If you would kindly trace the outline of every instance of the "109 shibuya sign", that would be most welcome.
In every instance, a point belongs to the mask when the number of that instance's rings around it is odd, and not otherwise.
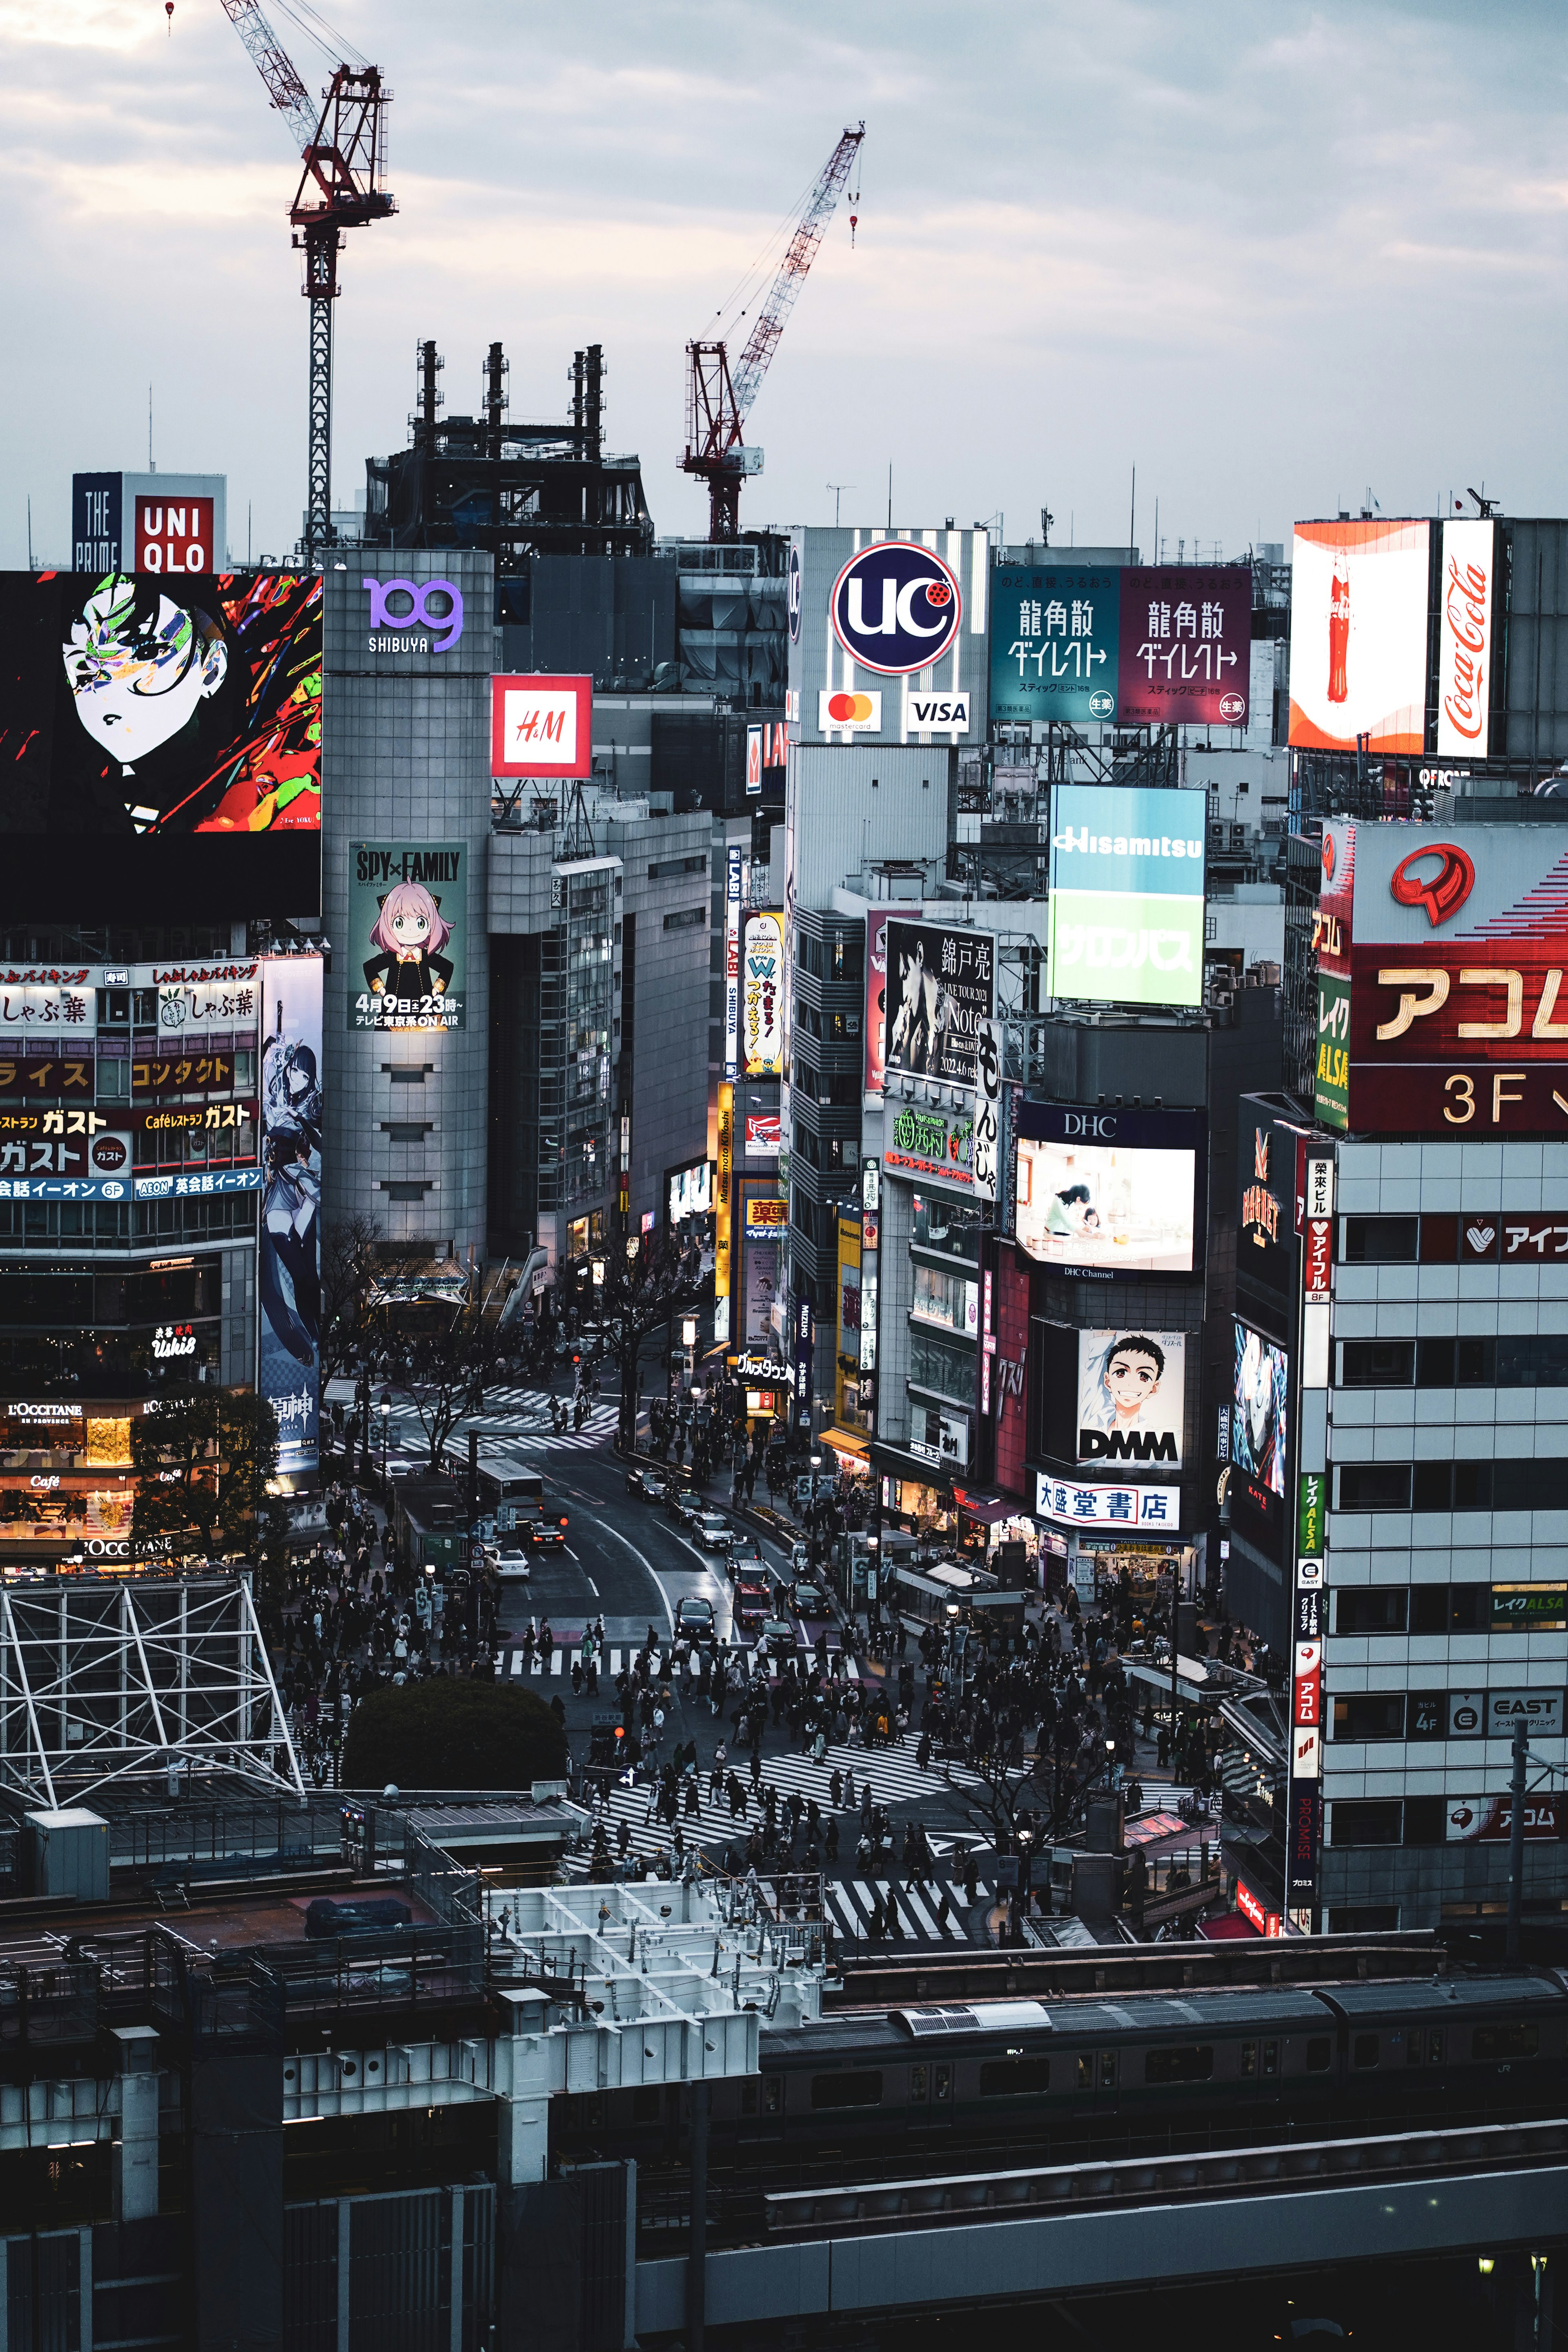
[[[464,606],[462,593],[453,583],[443,579],[419,583],[401,577],[384,582],[366,575],[362,582],[370,597],[370,652],[410,651],[445,653],[456,646],[463,634]]]

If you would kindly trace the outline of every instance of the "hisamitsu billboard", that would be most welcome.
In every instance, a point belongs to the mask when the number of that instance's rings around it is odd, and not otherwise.
[[[1201,793],[1173,788],[1060,785],[1053,791],[1048,926],[1050,989],[1058,999],[1166,1006],[1196,1005],[1202,1001],[1205,900],[1205,803]]]

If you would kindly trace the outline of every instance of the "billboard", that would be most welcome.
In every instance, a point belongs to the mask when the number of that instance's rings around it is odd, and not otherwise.
[[[215,501],[211,497],[192,497],[162,491],[151,496],[138,494],[132,498],[133,524],[130,569],[140,573],[188,574],[212,573],[216,568]]]
[[[254,1066],[259,1013],[258,965],[247,962],[10,969],[0,973],[0,1200],[130,1202],[259,1191]]]
[[[1145,724],[1184,723],[1244,727],[1248,720],[1252,591],[1250,565],[1184,567],[1074,565],[1069,552],[1058,562],[1028,567],[1001,566],[993,572],[989,715],[997,721]]]
[[[1563,938],[1563,908],[1568,906],[1568,824],[1416,826],[1333,819],[1324,826],[1317,927],[1319,1038],[1315,1100],[1319,1117],[1340,1130],[1479,1139],[1511,1134],[1563,1134],[1568,1116],[1568,999],[1562,992],[1568,955]]]
[[[1445,520],[1441,539],[1436,745],[1436,758],[1487,759],[1489,743],[1489,708],[1493,681],[1492,645],[1497,566],[1496,526],[1490,520]]]
[[[1285,1350],[1237,1318],[1234,1322],[1234,1368],[1230,1452],[1233,1498],[1240,1497],[1249,1514],[1277,1546],[1282,1524],[1289,1444],[1289,1398],[1288,1360]]]
[[[777,1158],[782,1150],[782,1114],[775,1112],[747,1112],[744,1117],[744,1153],[747,1158],[763,1157]]]
[[[1289,740],[1291,746],[1354,751],[1363,736],[1371,753],[1421,753],[1425,747],[1428,632],[1428,594],[1432,527],[1426,520],[1338,520],[1297,523],[1293,551]]]
[[[1018,1246],[1036,1261],[1065,1270],[1134,1275],[1193,1273],[1201,1265],[1203,1234],[1199,1193],[1204,1125],[1201,1114],[1094,1110],[1023,1101],[1019,1104],[1016,1169],[1016,1231]]]
[[[355,1032],[458,1031],[466,1026],[467,849],[461,843],[357,843],[351,852],[349,903],[351,989],[348,997],[348,1027]]]
[[[258,1254],[259,1294],[258,1391],[274,1404],[279,1429],[279,1469],[283,1475],[301,1475],[317,1465],[320,1427],[321,1210],[322,1131],[322,962],[319,956],[266,958],[259,968],[262,1013],[261,1102],[263,1194]]]
[[[782,910],[749,910],[742,920],[740,1016],[742,1070],[746,1076],[777,1076],[782,1074],[784,1056],[784,916]]]
[[[884,1073],[907,1072],[973,1087],[974,1083],[977,1025],[991,1017],[994,1009],[994,941],[992,934],[894,917],[885,932],[887,1017]]]
[[[789,631],[787,720],[791,740],[806,744],[867,742],[952,744],[987,738],[986,656],[990,548],[984,529],[888,531],[798,527],[792,534],[786,595]]]
[[[1053,790],[1048,926],[1049,986],[1059,999],[1160,1006],[1195,1006],[1203,1001],[1205,800],[1203,794],[1173,788],[1060,784]]]
[[[865,1043],[865,1091],[878,1094],[884,1090],[888,1001],[887,978],[887,927],[896,917],[919,915],[917,906],[905,909],[897,906],[874,909],[867,915]]]
[[[1036,1515],[1069,1525],[1114,1531],[1144,1528],[1175,1532],[1180,1525],[1180,1487],[1175,1486],[1109,1485],[1078,1485],[1038,1471],[1036,1475]]]
[[[491,773],[497,777],[588,778],[592,773],[593,677],[536,674],[496,674],[491,680]]]
[[[744,1345],[768,1341],[773,1336],[773,1306],[779,1296],[782,1245],[787,1233],[788,1203],[771,1192],[756,1191],[751,1183],[742,1182],[743,1223],[742,1297],[738,1337]]]
[[[309,912],[320,905],[321,579],[307,575],[90,572],[0,575],[0,833],[9,837],[0,868],[0,902],[33,920],[189,920],[194,908],[209,919],[253,913],[265,904]]]
[[[965,1113],[908,1106],[900,1107],[889,1124],[882,1164],[911,1177],[924,1177],[967,1189],[972,1185],[973,1122]]]
[[[1182,1465],[1185,1369],[1185,1334],[1099,1328],[1079,1331],[1078,1462],[1159,1464],[1174,1469]]]

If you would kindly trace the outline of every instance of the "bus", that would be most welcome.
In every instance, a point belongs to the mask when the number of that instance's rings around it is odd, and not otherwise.
[[[544,1498],[543,1478],[537,1468],[501,1446],[481,1446],[477,1465],[477,1504],[481,1534],[489,1540],[542,1517]],[[443,1468],[463,1496],[467,1497],[469,1466],[466,1442],[452,1442],[443,1449]]]

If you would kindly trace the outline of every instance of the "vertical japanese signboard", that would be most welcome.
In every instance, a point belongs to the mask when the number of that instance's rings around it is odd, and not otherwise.
[[[731,1334],[731,1210],[733,1163],[733,1084],[722,1082],[718,1090],[716,1186],[714,1195],[715,1234],[715,1304],[714,1339],[717,1346],[728,1345]]]
[[[978,1023],[976,1032],[975,1109],[972,1160],[973,1185],[976,1198],[992,1202],[997,1199],[1000,1160],[1000,1104],[1002,1083],[1000,1033],[994,1020],[987,1018]]]
[[[777,1076],[782,1073],[784,1054],[784,917],[781,910],[752,910],[745,914],[742,928],[740,1017],[742,1066],[746,1076]]]
[[[323,966],[319,955],[269,958],[262,961],[261,1153],[264,1185],[258,1251],[258,1392],[273,1403],[279,1429],[279,1469],[284,1476],[300,1476],[317,1466],[320,1430],[321,1209],[321,1190]]]
[[[725,940],[726,971],[724,1078],[732,1082],[739,1074],[740,973],[744,860],[742,847],[739,843],[730,845],[727,851]]]

